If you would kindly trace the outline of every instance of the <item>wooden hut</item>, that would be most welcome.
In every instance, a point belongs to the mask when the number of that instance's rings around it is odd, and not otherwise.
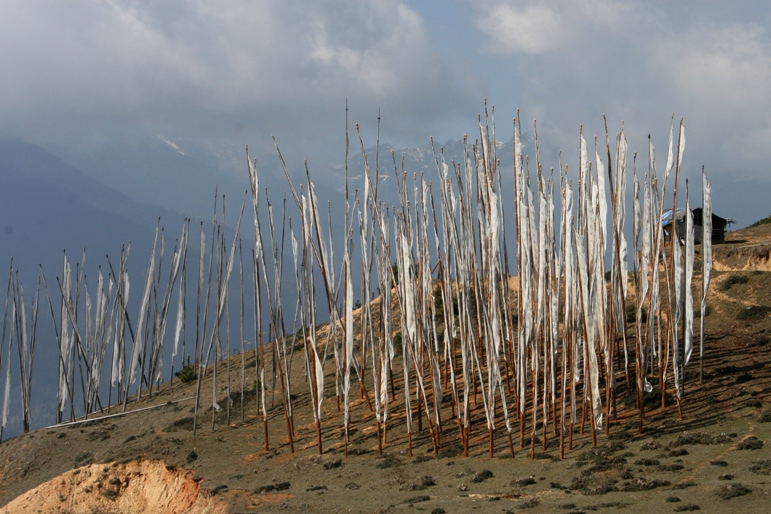
[[[668,210],[663,213],[661,221],[663,226],[665,239],[667,240],[671,237],[673,221],[674,220],[677,237],[682,240],[685,234],[685,208],[680,208],[673,217],[673,210]],[[724,218],[712,213],[712,243],[723,243],[725,240],[725,236],[729,224],[733,223],[733,220],[729,218]],[[703,208],[699,207],[692,210],[694,225],[694,239],[696,244],[702,243],[703,225]]]

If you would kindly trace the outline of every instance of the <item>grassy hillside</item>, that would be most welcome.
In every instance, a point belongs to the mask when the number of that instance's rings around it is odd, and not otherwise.
[[[212,491],[233,512],[286,510],[292,512],[337,512],[343,507],[359,513],[412,508],[433,512],[499,512],[660,511],[767,511],[771,463],[771,276],[767,249],[771,243],[771,224],[763,223],[729,234],[727,243],[714,248],[715,266],[707,309],[703,384],[699,382],[698,348],[689,364],[680,414],[671,389],[662,408],[659,388],[645,397],[648,418],[640,434],[634,397],[624,394],[627,386],[620,367],[617,378],[619,400],[608,436],[598,433],[596,446],[588,426],[577,426],[563,460],[559,454],[559,434],[550,427],[544,440],[539,432],[534,460],[529,457],[529,438],[522,449],[515,433],[512,456],[506,427],[495,430],[494,457],[490,458],[481,396],[473,402],[469,457],[464,457],[448,391],[444,390],[438,453],[434,448],[427,424],[418,414],[410,456],[402,394],[393,397],[382,448],[378,447],[377,427],[371,405],[373,392],[362,389],[351,406],[350,446],[344,444],[343,410],[336,400],[333,367],[327,365],[321,429],[323,454],[319,455],[301,344],[296,345],[291,374],[294,423],[291,449],[279,384],[269,384],[267,426],[256,409],[255,353],[234,356],[216,364],[217,382],[213,383],[214,366],[209,366],[202,381],[202,403],[194,436],[193,431],[195,381],[166,383],[151,396],[130,402],[127,415],[116,408],[96,419],[40,430],[0,443],[0,505],[62,473],[89,464],[127,463],[144,458],[194,470],[204,490]],[[82,481],[68,489],[61,484],[61,512],[91,512],[97,504],[84,502],[81,507],[65,500],[73,494],[88,495],[96,489]],[[392,390],[401,391],[402,381],[396,373]],[[364,384],[371,384],[370,369],[365,369]],[[213,412],[212,399],[222,408]],[[697,272],[696,291],[702,286]],[[242,358],[247,372],[241,376]]]

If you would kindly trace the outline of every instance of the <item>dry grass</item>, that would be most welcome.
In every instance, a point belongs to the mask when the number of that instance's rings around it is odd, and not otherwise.
[[[203,396],[197,435],[192,436],[192,400],[168,403],[193,396],[195,382],[164,384],[151,398],[129,403],[129,408],[156,407],[103,421],[38,431],[0,443],[0,506],[25,491],[85,462],[104,463],[148,457],[194,470],[205,489],[215,489],[235,513],[272,510],[334,512],[343,504],[355,512],[373,512],[412,506],[431,512],[527,510],[531,512],[618,510],[637,512],[708,509],[718,503],[722,510],[764,511],[771,467],[767,442],[771,435],[771,321],[768,315],[738,321],[735,314],[749,305],[771,305],[771,272],[715,271],[710,301],[711,313],[705,320],[707,330],[703,385],[699,383],[697,350],[688,368],[681,420],[669,381],[666,406],[662,408],[659,385],[645,398],[648,410],[643,433],[639,432],[634,402],[619,401],[608,438],[600,432],[594,448],[588,424],[582,432],[579,419],[573,433],[573,449],[566,444],[565,459],[559,459],[559,437],[551,426],[537,432],[536,459],[529,459],[529,445],[520,449],[516,419],[512,460],[506,428],[500,424],[495,432],[494,457],[490,458],[481,396],[472,406],[470,456],[464,458],[448,390],[440,413],[443,421],[438,455],[434,455],[424,414],[422,431],[415,429],[412,456],[409,452],[402,395],[391,401],[383,457],[378,456],[375,418],[364,398],[355,393],[351,413],[351,443],[345,456],[342,409],[336,407],[332,370],[328,370],[322,420],[323,456],[317,456],[315,425],[309,412],[310,394],[299,358],[292,372],[295,454],[290,451],[280,392],[268,393],[268,440],[266,449],[262,416],[255,410],[253,353],[246,356],[247,386],[243,423],[240,408],[240,390],[228,393],[221,381],[214,397],[222,407],[231,406],[230,424],[225,409],[217,412],[211,429],[211,366],[202,381]],[[737,273],[750,278],[720,292],[720,285]],[[620,392],[627,390],[621,370],[616,378]],[[223,378],[227,363],[221,361],[217,372]],[[240,356],[234,356],[230,366],[240,366]],[[364,380],[372,383],[368,368]],[[739,232],[730,236],[748,239]],[[394,383],[399,392],[401,378]]]

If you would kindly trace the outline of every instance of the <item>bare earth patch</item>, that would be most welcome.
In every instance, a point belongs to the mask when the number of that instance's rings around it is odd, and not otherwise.
[[[226,512],[225,504],[203,491],[191,471],[167,465],[161,461],[140,459],[121,464],[95,464],[69,471],[31,490],[12,501],[3,509],[4,513],[21,513],[34,512],[84,514],[99,513],[147,513],[192,514],[206,512]]]

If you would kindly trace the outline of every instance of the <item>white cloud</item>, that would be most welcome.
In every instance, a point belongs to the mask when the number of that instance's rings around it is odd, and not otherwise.
[[[481,4],[481,11],[476,23],[477,27],[490,38],[486,46],[487,50],[493,53],[506,54],[541,54],[557,46],[560,38],[558,14],[546,4],[528,4],[521,2],[486,2]]]
[[[228,148],[240,161],[245,143],[253,153],[272,150],[271,134],[275,134],[286,159],[341,160],[344,149],[344,107],[346,99],[351,109],[350,123],[362,123],[365,145],[373,144],[378,108],[383,114],[381,140],[397,147],[425,143],[429,136],[460,138],[454,127],[474,133],[474,114],[481,110],[483,96],[496,108],[500,138],[505,138],[504,121],[521,108],[525,124],[537,117],[542,142],[564,150],[564,162],[572,163],[580,123],[588,137],[603,133],[602,112],[614,133],[624,119],[631,149],[644,152],[649,132],[660,152],[664,151],[671,112],[684,117],[689,139],[687,166],[758,176],[765,174],[771,151],[767,138],[771,130],[771,97],[764,91],[771,78],[771,41],[767,28],[771,10],[765,1],[732,3],[684,0],[680,2],[650,2],[641,0],[523,1],[440,2],[411,4],[397,0],[320,0],[315,2],[168,0],[153,2],[74,0],[69,2],[8,0],[0,3],[0,135],[15,135],[36,142],[86,146],[100,140],[113,140],[132,135],[162,135],[191,153],[194,143],[205,142],[209,148]],[[352,152],[359,150],[356,138],[351,138]]]
[[[742,109],[748,105],[768,101],[764,86],[771,78],[771,42],[765,28],[751,24],[732,24],[727,26],[705,26],[692,29],[679,41],[672,41],[673,71],[677,88],[688,96],[694,95],[711,103],[715,112]]]
[[[490,1],[477,11],[476,25],[485,36],[484,49],[499,56],[499,64],[517,70],[521,94],[517,101],[528,119],[537,116],[544,139],[564,148],[570,157],[581,122],[587,135],[604,132],[601,115],[606,112],[610,130],[614,133],[625,119],[631,149],[644,152],[648,134],[652,135],[658,151],[665,150],[670,113],[684,117],[689,139],[686,160],[695,173],[704,163],[709,171],[759,177],[767,175],[766,163],[771,162],[771,145],[762,142],[771,130],[771,97],[765,91],[771,77],[771,38],[762,20],[769,18],[769,8],[762,3],[746,2],[728,10],[713,2],[649,2],[640,0],[571,2]]]

